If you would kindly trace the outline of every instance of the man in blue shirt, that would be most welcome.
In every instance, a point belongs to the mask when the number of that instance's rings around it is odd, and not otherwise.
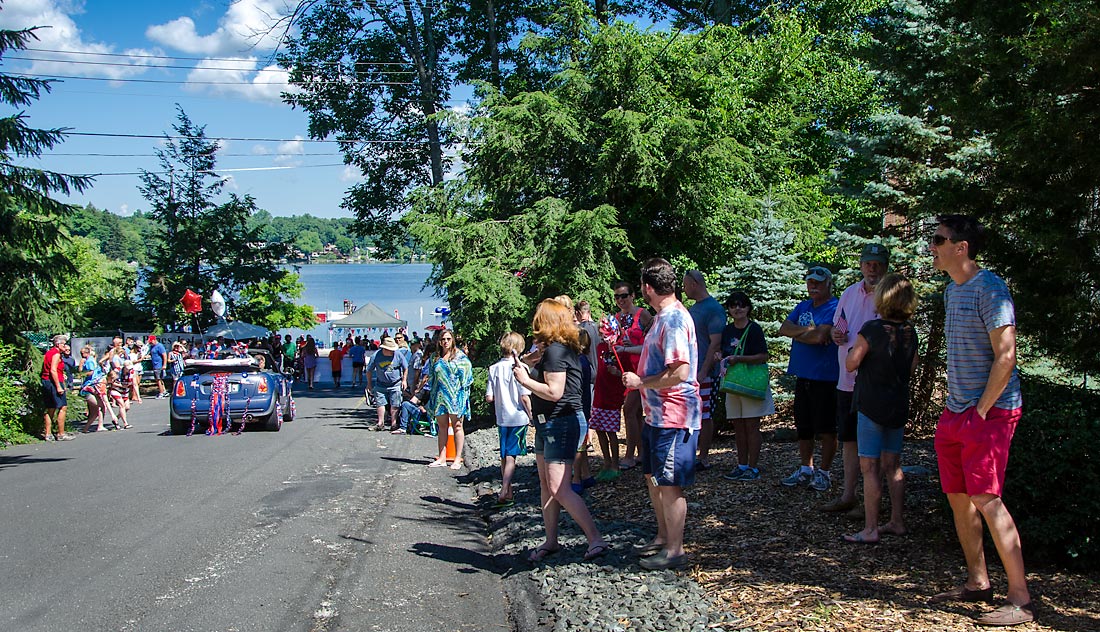
[[[347,354],[351,361],[352,365],[352,387],[362,385],[366,354],[366,349],[361,338],[356,337],[353,344],[347,349]]]
[[[836,405],[836,387],[839,376],[839,365],[837,361],[837,348],[831,337],[835,310],[839,300],[832,295],[832,273],[824,267],[816,266],[809,269],[804,277],[809,298],[798,304],[780,327],[779,334],[792,338],[792,344],[788,372],[796,377],[794,408],[795,425],[799,444],[800,466],[788,477],[781,481],[782,485],[792,487],[801,485],[823,490],[828,488],[828,481],[822,470],[830,470],[837,448]],[[821,468],[815,469],[813,459],[815,436],[821,440]]]
[[[167,353],[164,345],[159,342],[156,337],[151,335],[148,339],[149,347],[149,356],[151,361],[154,377],[156,381],[158,389],[158,394],[155,398],[159,399],[167,397],[168,393],[164,385],[164,379],[165,369],[167,365]]]

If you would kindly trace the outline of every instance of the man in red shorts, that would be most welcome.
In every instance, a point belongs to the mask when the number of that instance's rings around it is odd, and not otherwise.
[[[932,604],[953,601],[992,601],[993,592],[986,565],[983,544],[983,518],[996,546],[1008,579],[1007,603],[977,618],[978,625],[1006,626],[1032,622],[1035,616],[1027,585],[1019,535],[1012,517],[1001,499],[1011,439],[1022,412],[1022,399],[1016,366],[1015,308],[1005,282],[974,262],[983,242],[983,228],[974,218],[958,215],[940,217],[930,245],[934,267],[948,273],[951,279],[945,291],[948,386],[946,407],[937,426],[935,441],[941,484],[952,508],[956,530],[966,560],[968,577],[965,584],[932,597]]]

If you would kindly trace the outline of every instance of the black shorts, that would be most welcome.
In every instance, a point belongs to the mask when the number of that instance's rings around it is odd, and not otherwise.
[[[353,370],[356,369],[361,370],[364,368],[365,364],[363,363],[353,362],[352,365]]]
[[[803,378],[798,378],[796,382],[794,404],[795,426],[799,440],[813,440],[817,434],[836,434],[836,382],[820,381]]]
[[[57,393],[57,390],[52,380],[46,379],[41,380],[43,396],[43,403],[46,409],[60,409],[67,406],[67,397],[64,391],[60,394]]]
[[[836,395],[836,423],[838,440],[842,442],[857,442],[857,414],[853,407],[853,392],[845,391],[838,389]]]

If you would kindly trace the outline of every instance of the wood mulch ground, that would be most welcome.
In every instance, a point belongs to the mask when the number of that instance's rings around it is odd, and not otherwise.
[[[844,544],[839,536],[862,529],[862,521],[816,511],[815,506],[838,495],[843,473],[839,454],[832,469],[834,489],[823,494],[802,488],[788,489],[778,483],[797,466],[797,444],[775,441],[775,428],[766,425],[761,460],[762,479],[751,483],[731,482],[721,477],[736,465],[732,434],[720,436],[712,453],[714,469],[698,474],[696,484],[688,490],[689,511],[686,540],[695,565],[688,573],[705,588],[732,623],[722,626],[728,630],[863,630],[886,631],[979,630],[971,619],[989,607],[982,604],[927,605],[928,597],[965,581],[965,567],[945,500],[939,488],[931,440],[908,441],[903,454],[903,465],[924,467],[927,473],[907,477],[906,516],[910,533],[902,537],[885,536],[879,545]],[[1027,559],[1031,592],[1039,607],[1039,622],[1014,628],[1019,630],[1100,631],[1100,573],[1074,574],[1044,567],[1043,560]],[[638,467],[611,484],[598,485],[589,492],[589,503],[598,519],[637,521],[653,525],[653,516]],[[1003,599],[1006,585],[994,548],[987,538],[986,552],[998,600]]]

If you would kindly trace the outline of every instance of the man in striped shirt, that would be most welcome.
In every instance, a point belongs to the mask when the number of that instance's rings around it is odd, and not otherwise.
[[[983,518],[994,541],[1008,579],[1008,603],[979,617],[976,623],[994,626],[1016,625],[1034,620],[1017,528],[1001,498],[1010,443],[1023,409],[1016,363],[1015,314],[1011,296],[1003,280],[978,266],[975,259],[981,248],[985,231],[974,218],[958,215],[941,216],[930,244],[934,268],[947,272],[951,278],[945,292],[948,388],[946,407],[937,426],[935,443],[942,487],[952,509],[957,533],[966,560],[968,576],[966,584],[932,597],[932,603],[955,601],[991,601],[993,593],[983,551]]]

